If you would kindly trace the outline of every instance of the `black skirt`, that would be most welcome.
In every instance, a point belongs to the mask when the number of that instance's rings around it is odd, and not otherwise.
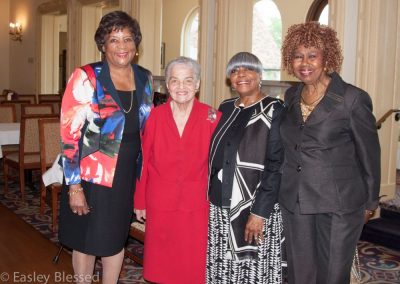
[[[136,179],[136,162],[140,147],[140,140],[137,111],[136,96],[133,96],[135,103],[130,112],[125,115],[126,119],[123,137],[120,147],[113,184],[112,188],[107,187],[83,181],[81,183],[90,210],[89,214],[80,216],[72,212],[69,205],[68,187],[64,184],[61,195],[60,208],[59,235],[59,239],[62,244],[69,248],[86,254],[98,256],[111,256],[120,252],[125,245],[128,236],[133,210],[133,197]],[[131,94],[120,94],[120,96]]]

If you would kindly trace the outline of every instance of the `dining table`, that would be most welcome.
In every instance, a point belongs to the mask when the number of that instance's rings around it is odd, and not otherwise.
[[[4,145],[19,144],[20,132],[20,123],[0,123],[0,158],[2,158],[3,157],[1,147]]]

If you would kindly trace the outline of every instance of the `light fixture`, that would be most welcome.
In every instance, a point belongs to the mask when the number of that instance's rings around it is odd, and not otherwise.
[[[22,41],[22,26],[21,24],[17,22],[15,23],[10,22],[9,27],[10,27],[9,34],[11,35],[11,39],[15,41]]]

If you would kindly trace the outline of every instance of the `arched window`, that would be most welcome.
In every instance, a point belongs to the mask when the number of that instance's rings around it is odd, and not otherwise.
[[[181,37],[181,55],[192,58],[192,59],[197,60],[198,58],[198,45],[199,23],[199,6],[190,11],[184,23],[182,32]]]
[[[322,24],[328,25],[329,9],[329,7],[328,0],[314,0],[314,2],[312,3],[308,12],[306,20],[309,21],[317,21],[321,23]]]
[[[280,13],[274,1],[270,0],[255,0],[253,7],[253,16],[252,39],[252,52],[259,58],[263,65],[263,80],[280,80],[281,58],[281,52],[280,52],[282,41],[282,22]]]
[[[329,21],[329,5],[327,4],[322,11],[318,19],[318,22],[322,23],[320,24],[328,25]]]

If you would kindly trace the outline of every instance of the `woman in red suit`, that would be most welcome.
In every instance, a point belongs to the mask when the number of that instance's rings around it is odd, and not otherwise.
[[[152,110],[143,133],[143,171],[137,186],[134,201],[134,206],[137,219],[141,221],[146,220],[146,227],[144,257],[144,279],[156,283],[187,284],[205,283],[205,276],[208,212],[209,206],[206,194],[208,175],[208,153],[211,136],[218,122],[220,115],[215,109],[198,101],[195,96],[200,84],[200,66],[196,61],[185,57],[179,57],[168,64],[166,68],[166,84],[170,97],[167,103]]]

